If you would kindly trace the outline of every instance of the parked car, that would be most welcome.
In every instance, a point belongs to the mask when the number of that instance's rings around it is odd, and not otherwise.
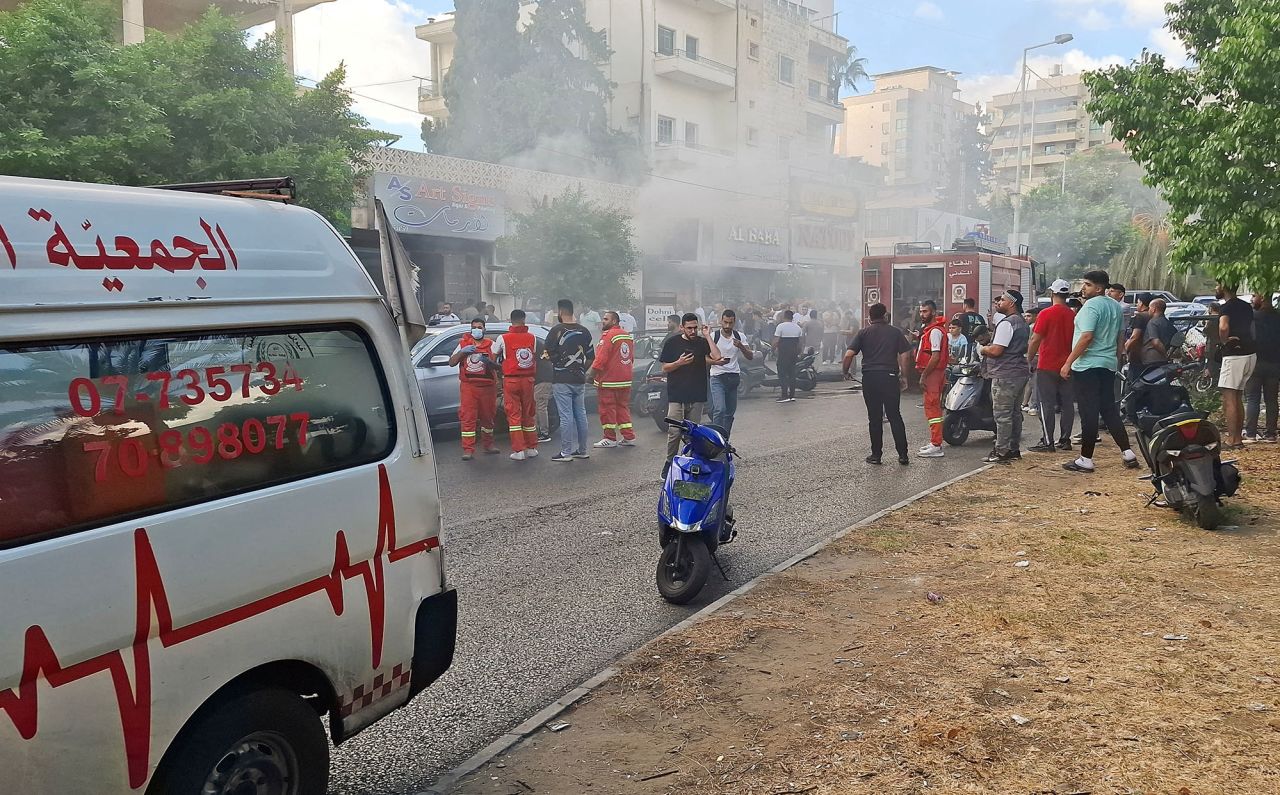
[[[1161,298],[1165,300],[1167,304],[1182,303],[1180,299],[1175,295],[1167,291],[1161,290],[1129,290],[1125,292],[1124,303],[1130,305],[1136,305],[1140,299],[1144,302],[1148,303],[1155,298]]]
[[[1166,304],[1165,316],[1171,319],[1179,318],[1208,316],[1208,307],[1203,304],[1192,302],[1178,302]]]
[[[1201,295],[1193,297],[1192,301],[1194,303],[1201,304],[1207,307],[1217,303],[1218,299],[1213,295]]]

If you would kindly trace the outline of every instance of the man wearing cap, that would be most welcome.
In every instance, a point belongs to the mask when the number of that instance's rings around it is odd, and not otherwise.
[[[1042,429],[1042,439],[1029,451],[1041,453],[1072,449],[1070,440],[1074,423],[1074,399],[1071,380],[1062,377],[1061,370],[1071,351],[1075,314],[1067,304],[1070,288],[1069,281],[1058,279],[1050,285],[1051,306],[1045,308],[1037,315],[1028,350],[1029,357],[1038,357],[1035,376],[1039,401],[1039,412]],[[1058,419],[1055,445],[1055,415]]]
[[[1030,375],[1026,356],[1029,344],[1030,331],[1022,313],[1023,295],[1012,287],[998,296],[995,302],[996,313],[991,343],[982,347],[981,352],[986,359],[987,374],[992,380],[993,414],[996,426],[996,448],[983,460],[988,463],[1007,464],[1021,458],[1020,448],[1023,416],[1020,410],[1021,399]]]
[[[1072,349],[1060,372],[1064,379],[1071,379],[1078,406],[1082,432],[1080,457],[1062,466],[1071,472],[1092,473],[1095,468],[1093,458],[1100,416],[1123,455],[1124,466],[1136,469],[1139,465],[1132,449],[1114,397],[1115,376],[1118,368],[1123,320],[1123,310],[1120,304],[1105,294],[1110,277],[1104,270],[1086,272],[1081,293],[1085,301],[1075,319]]]

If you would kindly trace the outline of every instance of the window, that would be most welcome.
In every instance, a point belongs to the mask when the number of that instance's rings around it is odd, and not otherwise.
[[[885,112],[889,112],[890,108],[890,103],[886,102],[882,104],[882,111]]]
[[[901,138],[895,141],[895,152],[900,153],[905,153],[907,150],[907,143],[906,139],[901,139]]]
[[[1089,129],[1092,131],[1099,131],[1103,129],[1103,123],[1095,119],[1090,118],[1090,122]]]
[[[685,56],[692,60],[698,60],[698,55],[699,41],[695,36],[685,35]]]
[[[657,50],[659,54],[669,56],[674,54],[675,48],[675,30],[662,26],[658,26],[657,39]]]
[[[1053,144],[1046,144],[1043,148],[1043,154],[1054,154],[1056,151],[1056,146]]]
[[[757,130],[753,127],[746,127],[746,143],[753,146],[757,145]]]
[[[0,348],[0,381],[6,384],[0,404],[0,547],[10,546],[376,461],[389,452],[395,440],[394,416],[383,375],[366,337],[352,328],[175,335]]]
[[[890,132],[890,126],[888,122],[886,122],[881,124],[882,134],[887,136]]]
[[[758,43],[754,42],[749,42],[748,47],[748,57],[753,60],[759,60],[760,56],[760,48]]]
[[[685,143],[689,146],[696,147],[698,143],[698,133],[699,131],[697,123],[687,122],[685,124]]]
[[[672,144],[674,136],[674,119],[670,117],[658,116],[657,123],[657,142],[660,144]]]
[[[825,86],[819,81],[812,79],[808,80],[808,96],[813,99],[822,99],[825,92]]]
[[[795,61],[791,58],[786,56],[779,56],[779,81],[786,84],[790,85],[794,84]]]
[[[881,143],[881,154],[886,156],[889,152],[889,145],[887,141]]]
[[[908,119],[900,118],[896,120],[895,128],[897,132],[903,132],[907,131],[908,127]]]
[[[896,101],[896,111],[899,113],[908,113],[908,99],[900,99]]]

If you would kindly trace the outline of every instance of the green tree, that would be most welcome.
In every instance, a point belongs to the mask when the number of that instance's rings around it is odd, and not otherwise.
[[[842,88],[848,88],[856,94],[858,90],[857,83],[870,79],[866,69],[867,59],[863,57],[858,57],[858,51],[856,46],[849,44],[842,58],[832,58],[829,76],[830,91],[833,98],[838,97]]]
[[[368,145],[389,139],[369,129],[341,87],[346,72],[339,67],[314,89],[300,93],[285,69],[275,42],[269,39],[247,47],[245,34],[230,20],[214,11],[173,37],[151,32],[143,43],[124,47],[116,41],[111,5],[95,0],[32,0],[12,12],[0,13],[0,112],[0,173],[48,178],[135,185],[287,175],[297,178],[301,203],[317,210],[340,226],[346,225]]]
[[[445,81],[444,96],[451,117],[442,125],[424,121],[424,141],[430,151],[492,162],[508,161],[567,173],[590,173],[609,178],[637,178],[644,164],[634,137],[609,128],[608,109],[613,87],[600,67],[611,55],[603,30],[590,27],[582,0],[541,0],[522,33],[518,31],[518,4],[512,0],[470,0],[457,4],[455,60]]]
[[[514,293],[543,305],[564,297],[596,307],[625,307],[635,301],[629,283],[637,268],[638,249],[634,243],[631,220],[625,213],[590,201],[580,188],[536,203],[528,213],[513,213],[514,232],[498,240],[499,257],[510,273]]]
[[[990,120],[979,107],[973,117],[966,119],[964,128],[959,133],[959,155],[949,162],[945,176],[946,182],[939,198],[941,207],[962,215],[981,216],[985,211],[979,197],[987,193],[993,170],[990,154],[990,136],[984,133],[982,127]]]
[[[1095,118],[1110,123],[1130,155],[1144,168],[1150,184],[1157,186],[1172,210],[1173,228],[1172,262],[1183,269],[1205,262],[1211,273],[1229,282],[1248,281],[1255,289],[1272,290],[1280,280],[1280,206],[1274,201],[1280,190],[1280,107],[1275,100],[1280,84],[1280,9],[1275,2],[1242,2],[1238,0],[1185,0],[1167,5],[1168,29],[1185,45],[1196,68],[1171,68],[1160,54],[1145,52],[1133,63],[1087,74],[1084,78],[1092,96],[1088,109]]]

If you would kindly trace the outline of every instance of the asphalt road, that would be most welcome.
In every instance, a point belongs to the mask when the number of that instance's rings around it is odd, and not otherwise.
[[[742,451],[734,497],[739,539],[719,552],[730,582],[714,574],[700,598],[688,607],[670,606],[657,595],[655,507],[666,441],[647,419],[637,425],[638,447],[596,451],[588,462],[552,463],[548,454],[529,462],[512,462],[504,455],[462,463],[457,439],[437,439],[435,448],[447,523],[443,543],[448,574],[460,593],[461,611],[457,652],[452,669],[423,695],[333,752],[331,793],[346,795],[409,795],[424,790],[439,775],[622,655],[730,590],[839,529],[940,482],[976,468],[989,448],[988,434],[978,434],[965,448],[950,448],[943,459],[917,459],[904,468],[889,454],[883,467],[867,466],[866,411],[860,395],[837,384],[821,384],[815,394],[791,404],[775,404],[771,392],[746,399],[739,408],[733,443]],[[903,399],[913,453],[928,439],[917,394]]]

